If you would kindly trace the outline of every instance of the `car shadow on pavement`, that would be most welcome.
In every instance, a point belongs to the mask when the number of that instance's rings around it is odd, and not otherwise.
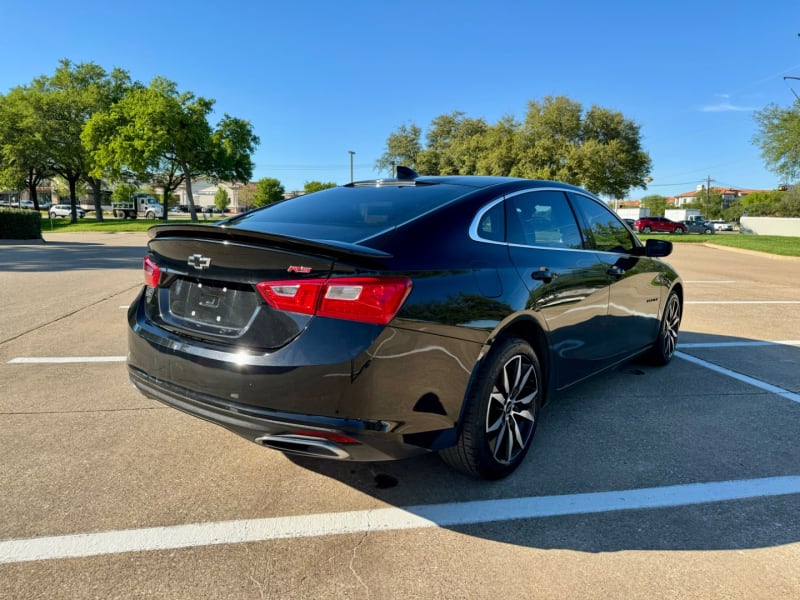
[[[0,271],[13,272],[60,272],[74,270],[120,269],[141,268],[141,262],[147,251],[146,246],[129,246],[109,245],[93,242],[59,241],[36,245],[3,246],[0,250]]]
[[[651,489],[657,498],[659,490],[689,484],[737,483],[800,475],[800,404],[677,356],[667,368],[653,368],[633,361],[560,393],[545,405],[532,449],[522,466],[507,479],[495,482],[477,481],[450,469],[435,454],[393,462],[351,463],[301,457],[289,457],[295,464],[345,484],[379,500],[412,513],[435,504],[452,505],[454,511],[468,501],[547,498],[566,502],[600,492],[618,492],[621,497],[634,490]],[[439,525],[467,535],[524,546],[598,552],[630,550],[710,550],[771,547],[800,541],[800,519],[797,515],[798,494],[766,496],[754,492],[739,499],[720,501],[697,499],[666,508],[612,510],[510,520],[502,519],[467,525]],[[757,352],[772,354],[767,363],[783,365],[786,387],[800,393],[798,377],[787,370],[800,362],[800,347],[757,345],[757,340],[689,333],[681,334],[682,353],[703,354],[706,360],[733,371],[742,357]],[[767,368],[766,373],[773,378],[776,372]]]

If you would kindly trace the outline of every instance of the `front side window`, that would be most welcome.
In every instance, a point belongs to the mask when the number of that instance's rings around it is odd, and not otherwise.
[[[582,215],[586,223],[585,233],[584,237],[590,240],[594,248],[601,251],[627,253],[631,253],[636,246],[634,237],[616,215],[604,205],[586,196],[580,194],[570,193],[570,198]]]

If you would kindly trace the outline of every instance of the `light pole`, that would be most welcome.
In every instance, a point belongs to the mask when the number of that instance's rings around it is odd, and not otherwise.
[[[351,150],[347,150],[350,156],[350,183],[353,183],[354,178],[353,173],[353,159],[355,152]]]

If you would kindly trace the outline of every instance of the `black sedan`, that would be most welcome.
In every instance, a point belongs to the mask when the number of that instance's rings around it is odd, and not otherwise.
[[[129,310],[129,376],[136,387],[147,396],[227,428],[259,444],[288,453],[347,460],[387,460],[435,450],[453,467],[479,478],[497,479],[514,471],[530,448],[543,402],[556,391],[639,355],[660,366],[673,358],[682,311],[683,286],[674,269],[657,259],[671,253],[671,242],[650,239],[644,245],[603,202],[580,188],[554,182],[494,177],[424,177],[401,167],[397,179],[357,182],[280,202],[212,225],[164,225],[152,227],[144,267],[145,285]]]

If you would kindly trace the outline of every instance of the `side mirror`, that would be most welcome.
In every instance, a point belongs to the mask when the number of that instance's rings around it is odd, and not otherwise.
[[[673,247],[672,242],[664,240],[654,239],[646,239],[645,250],[645,255],[649,257],[664,257],[668,256],[672,253]]]

